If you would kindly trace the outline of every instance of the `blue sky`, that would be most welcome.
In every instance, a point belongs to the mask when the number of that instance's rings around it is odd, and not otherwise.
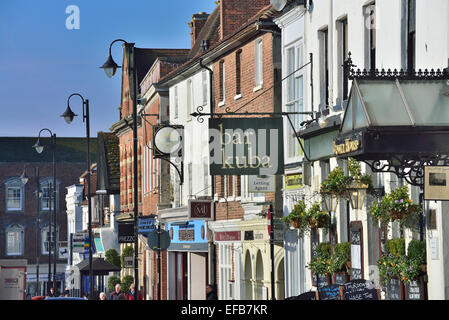
[[[100,0],[0,0],[0,107],[2,111],[0,121],[0,136],[36,136],[41,128],[48,128],[61,137],[84,137],[86,133],[81,117],[77,117],[71,125],[67,125],[60,116],[65,110],[67,98],[72,93],[78,92],[90,101],[90,114],[91,136],[95,137],[98,131],[108,131],[111,125],[118,121],[118,107],[120,103],[120,88],[121,80],[119,76],[109,79],[99,67],[107,60],[109,44],[118,37],[135,43],[138,48],[190,48],[190,37],[188,24],[193,14],[203,11],[209,13],[215,8],[215,0],[175,0],[167,1],[145,0],[110,1]],[[80,30],[67,30],[66,25],[67,18],[66,9],[70,5],[76,5],[80,11]],[[82,107],[81,100],[75,97],[70,100],[73,111],[82,116]],[[113,56],[118,63],[122,61],[122,49],[119,43],[114,45]]]

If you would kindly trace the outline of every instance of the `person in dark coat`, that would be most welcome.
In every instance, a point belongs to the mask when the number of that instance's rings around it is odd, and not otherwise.
[[[116,284],[115,289],[115,290],[112,294],[111,293],[110,300],[119,300],[119,297],[121,293],[122,295],[121,288],[120,284]]]
[[[206,287],[206,300],[218,300],[216,286],[215,284],[208,284]]]

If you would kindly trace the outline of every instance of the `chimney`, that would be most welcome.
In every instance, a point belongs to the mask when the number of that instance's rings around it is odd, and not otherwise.
[[[259,11],[265,7],[270,5],[270,0],[222,0],[219,2],[220,8],[220,41],[238,30],[247,23],[249,19],[256,15]]]
[[[191,22],[189,22],[189,24],[191,31],[190,33],[191,37],[191,47],[193,48],[194,45],[198,37],[198,36],[206,22],[209,16],[210,15],[204,12],[200,12],[198,13],[193,15],[192,18]]]

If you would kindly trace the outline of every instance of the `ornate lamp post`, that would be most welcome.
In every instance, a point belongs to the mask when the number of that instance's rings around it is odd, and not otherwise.
[[[49,239],[50,237],[48,248],[49,263],[48,274],[48,286],[47,290],[49,291],[50,287],[51,269],[51,240],[54,235],[53,246],[54,250],[53,273],[53,286],[56,286],[56,262],[57,258],[56,253],[56,236],[57,232],[56,225],[57,227],[56,212],[56,155],[56,134],[53,134],[50,129],[45,128],[39,131],[37,143],[33,146],[37,153],[41,154],[43,152],[44,148],[40,141],[41,133],[44,131],[48,132],[51,136],[52,140],[52,147],[53,169],[53,185],[50,192],[50,208],[51,206],[51,197],[53,197],[53,233],[51,226],[51,207],[49,213]]]
[[[76,92],[68,97],[67,104],[67,108],[65,112],[60,116],[70,125],[76,115],[70,108],[70,100],[73,96],[77,96],[82,99],[83,109],[83,120],[86,124],[87,150],[87,178],[88,217],[89,251],[89,286],[90,298],[94,300],[93,282],[92,247],[93,243],[92,238],[92,219],[91,196],[91,166],[90,143],[90,129],[89,106],[89,100],[84,98],[84,97]]]
[[[138,300],[139,283],[138,280],[138,173],[138,168],[137,163],[138,155],[137,148],[138,150],[137,119],[137,73],[136,64],[134,43],[129,43],[121,39],[117,39],[110,44],[109,51],[109,55],[107,61],[100,68],[104,69],[106,74],[110,79],[114,76],[118,68],[121,68],[115,62],[112,57],[111,51],[112,45],[116,42],[123,42],[125,47],[128,66],[128,75],[132,75],[132,79],[130,79],[130,91],[132,95],[133,107],[133,154],[134,162],[133,160],[134,183],[134,238],[134,276],[135,286],[134,299]]]

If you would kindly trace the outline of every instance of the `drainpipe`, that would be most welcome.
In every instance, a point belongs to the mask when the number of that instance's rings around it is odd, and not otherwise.
[[[328,58],[327,56],[329,67],[329,101],[327,101],[330,109],[334,105],[333,98],[334,85],[333,82],[333,44],[334,44],[333,40],[334,28],[333,17],[334,9],[333,11],[334,0],[330,0],[329,24],[328,29]]]

